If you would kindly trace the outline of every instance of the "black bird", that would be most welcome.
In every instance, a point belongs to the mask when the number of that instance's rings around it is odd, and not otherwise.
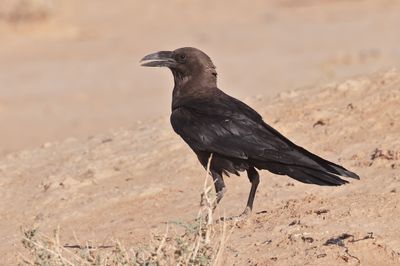
[[[348,182],[338,176],[342,176],[359,179],[358,175],[341,166],[326,160],[298,146],[263,121],[262,117],[254,110],[244,103],[226,94],[217,87],[217,74],[216,69],[210,58],[203,52],[195,48],[187,47],[171,51],[162,51],[145,56],[141,61],[147,61],[141,66],[154,67],[166,67],[171,70],[174,78],[174,85],[172,103],[172,113],[170,119],[173,129],[190,147],[196,154],[201,164],[206,168],[209,156],[213,155],[210,167],[210,171],[213,178],[217,197],[217,203],[222,199],[225,189],[223,174],[229,175],[230,173],[238,175],[242,171],[246,171],[251,183],[251,187],[246,207],[242,215],[250,214],[259,181],[259,175],[257,170],[265,169],[276,174],[289,176],[301,182],[325,186],[338,186]]]

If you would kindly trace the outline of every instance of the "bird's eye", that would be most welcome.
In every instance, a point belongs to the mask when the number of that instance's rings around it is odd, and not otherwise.
[[[184,54],[180,54],[179,57],[180,60],[185,60],[186,59],[186,55]]]

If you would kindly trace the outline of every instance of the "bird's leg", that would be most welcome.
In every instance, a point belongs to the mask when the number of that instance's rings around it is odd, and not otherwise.
[[[215,209],[223,197],[223,196],[226,191],[226,189],[224,181],[222,177],[222,173],[212,172],[212,175],[214,183],[216,194],[216,200],[213,205],[213,209]]]
[[[246,216],[250,214],[252,210],[255,196],[260,180],[259,179],[259,175],[255,168],[254,167],[247,169],[248,177],[251,183],[251,187],[248,198],[247,204],[245,209],[241,215],[239,216]]]
[[[248,198],[247,204],[245,209],[240,215],[227,218],[222,219],[227,220],[240,221],[247,218],[251,213],[253,206],[253,204],[258,185],[259,185],[259,175],[255,168],[252,167],[247,170],[248,176],[249,179],[251,183],[251,187],[250,192]]]
[[[226,191],[225,185],[224,181],[222,177],[222,173],[214,172],[216,171],[211,171],[211,176],[212,176],[215,189],[216,193],[216,197],[214,201],[212,201],[211,206],[213,210],[217,207],[218,203],[220,202],[223,197],[223,196]],[[201,201],[200,205],[203,206],[205,203],[205,197],[208,195],[205,195],[206,191],[204,191],[201,195]]]

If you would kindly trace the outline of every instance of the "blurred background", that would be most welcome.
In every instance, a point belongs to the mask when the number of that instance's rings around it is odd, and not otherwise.
[[[41,145],[47,142],[73,137],[82,138],[114,128],[134,128],[138,120],[145,121],[169,114],[171,93],[173,85],[172,76],[167,69],[150,69],[140,67],[139,60],[146,54],[160,50],[171,50],[185,46],[194,46],[206,52],[213,59],[219,74],[219,87],[234,96],[244,100],[248,97],[260,95],[271,97],[283,91],[314,85],[324,84],[351,76],[373,72],[400,65],[400,0],[288,0],[244,1],[130,0],[0,0],[0,155]]]

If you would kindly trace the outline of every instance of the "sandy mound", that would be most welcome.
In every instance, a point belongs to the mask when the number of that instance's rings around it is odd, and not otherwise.
[[[246,101],[260,111],[266,121],[299,144],[326,158],[344,165],[361,176],[361,180],[338,188],[328,188],[301,184],[286,177],[272,175],[264,170],[255,204],[255,214],[247,222],[234,225],[224,253],[226,263],[270,265],[357,265],[400,265],[400,232],[397,219],[400,215],[399,203],[400,133],[400,71],[392,70],[368,76],[355,78],[341,83],[283,93],[272,100],[259,97],[250,98]],[[99,243],[108,243],[117,238],[127,246],[147,243],[150,230],[164,230],[166,221],[189,221],[196,215],[204,174],[194,155],[172,131],[166,117],[137,125],[129,130],[123,129],[82,140],[68,139],[62,142],[44,144],[41,148],[11,154],[0,160],[0,233],[2,237],[0,252],[6,263],[15,263],[18,256],[16,252],[22,250],[20,227],[31,228],[38,227],[40,231],[50,235],[53,229],[60,225],[62,243],[90,240]],[[219,213],[236,214],[244,207],[250,184],[245,177],[227,179],[228,192],[219,209]]]

